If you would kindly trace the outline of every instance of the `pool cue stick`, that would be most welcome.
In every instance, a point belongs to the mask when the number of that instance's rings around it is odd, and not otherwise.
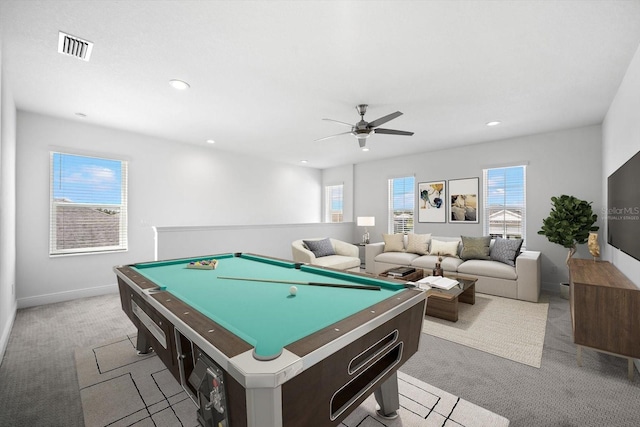
[[[248,278],[236,277],[232,277],[218,276],[219,279],[239,280],[246,281],[268,282],[272,283],[276,283],[300,285],[321,286],[329,287],[346,288],[352,289],[371,290],[375,290],[380,291],[382,287],[373,285],[357,285],[343,284],[333,283],[315,282],[297,281],[293,281],[270,279]]]

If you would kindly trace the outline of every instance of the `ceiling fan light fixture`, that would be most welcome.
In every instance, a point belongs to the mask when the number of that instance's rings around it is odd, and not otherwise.
[[[363,147],[361,148],[363,152],[368,152],[369,150],[369,148],[365,146],[366,147]]]
[[[359,139],[365,139],[369,137],[372,132],[372,129],[353,129],[351,133]]]

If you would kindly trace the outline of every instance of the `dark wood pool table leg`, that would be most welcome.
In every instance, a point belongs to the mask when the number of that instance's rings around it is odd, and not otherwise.
[[[151,341],[149,336],[139,330],[137,336],[136,349],[138,355],[144,355],[149,353],[152,351],[151,346]]]
[[[374,391],[374,396],[378,404],[377,412],[379,416],[388,419],[398,418],[399,400],[397,372],[394,372],[391,377],[381,384],[379,388]]]

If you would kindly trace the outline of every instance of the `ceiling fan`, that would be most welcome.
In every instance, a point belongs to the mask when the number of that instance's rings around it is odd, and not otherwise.
[[[354,125],[341,121],[325,118],[323,120],[335,122],[347,126],[352,129],[349,131],[329,136],[315,140],[316,141],[320,141],[342,135],[351,134],[355,136],[358,140],[360,147],[364,149],[366,145],[366,141],[369,136],[374,133],[382,134],[401,135],[410,136],[415,133],[412,132],[381,128],[377,127],[404,114],[399,111],[390,114],[379,118],[370,122],[367,122],[363,119],[369,105],[365,104],[361,104],[355,107],[358,113],[361,117],[361,120]]]

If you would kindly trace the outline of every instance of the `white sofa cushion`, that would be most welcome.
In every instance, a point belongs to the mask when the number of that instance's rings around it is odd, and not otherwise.
[[[454,257],[458,257],[458,250],[459,242],[457,241],[446,242],[434,239],[431,239],[431,247],[429,253],[431,255],[437,255]]]
[[[339,255],[330,255],[325,257],[316,258],[313,264],[314,265],[325,267],[330,267],[335,269],[344,270],[349,270],[360,266],[360,259],[347,256]]]
[[[467,260],[458,267],[458,272],[461,274],[467,274],[479,276],[492,277],[513,280],[517,280],[517,275],[515,267],[512,267],[502,262],[487,260]]]
[[[435,265],[438,260],[439,256],[431,255],[426,255],[413,259],[410,265],[417,268],[422,268],[430,271],[434,269]],[[456,272],[458,268],[464,261],[456,257],[443,257],[441,264],[442,270],[449,272]]]
[[[408,242],[407,240],[406,252],[415,253],[421,255],[425,255],[429,254],[429,244],[431,240],[431,234],[408,234],[407,236]]]
[[[413,260],[419,257],[419,255],[413,253],[397,252],[383,252],[375,257],[375,261],[378,262],[390,264],[404,265],[406,266],[411,265]]]
[[[404,234],[383,234],[384,246],[384,252],[404,252]]]

